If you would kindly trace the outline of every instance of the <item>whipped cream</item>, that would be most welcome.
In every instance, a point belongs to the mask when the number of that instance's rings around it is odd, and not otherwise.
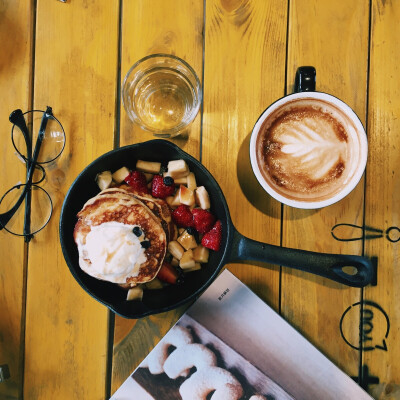
[[[90,275],[97,278],[115,283],[126,283],[127,277],[137,276],[140,271],[140,265],[144,263],[147,259],[144,248],[140,245],[144,237],[137,237],[133,232],[134,225],[129,225],[114,221],[110,221],[96,226],[92,226],[90,231],[87,235],[85,244],[79,242],[78,246],[80,267]],[[85,259],[91,260],[89,264]]]

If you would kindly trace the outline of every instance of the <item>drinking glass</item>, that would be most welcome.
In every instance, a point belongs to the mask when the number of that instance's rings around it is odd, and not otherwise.
[[[202,99],[202,93],[200,81],[192,67],[183,60],[173,55],[161,54],[154,54],[143,58],[133,65],[123,81],[122,92],[123,105],[130,119],[142,128],[158,137],[166,138],[175,136],[183,132],[194,119],[199,111]]]

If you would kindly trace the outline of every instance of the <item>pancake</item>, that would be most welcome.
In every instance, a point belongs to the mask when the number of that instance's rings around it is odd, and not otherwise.
[[[143,193],[137,191],[130,186],[125,184],[120,184],[122,185],[112,187],[101,192],[103,194],[119,193],[123,193],[131,195],[145,204],[153,213],[160,221],[166,233],[167,237],[167,241],[174,240],[175,233],[176,231],[176,227],[172,219],[171,210],[169,206],[165,200],[157,198],[154,198],[151,194]]]
[[[161,220],[164,227],[168,236],[168,240],[173,240],[174,235],[175,231],[175,225],[172,219],[171,213],[171,209],[165,200],[157,198],[155,198],[150,194],[137,192],[135,189],[127,185],[121,185],[120,187],[132,194],[138,199],[147,205],[154,214]]]
[[[81,269],[90,275],[100,279],[122,284],[128,284],[132,286],[152,280],[158,272],[165,257],[167,246],[167,236],[160,221],[144,203],[124,191],[111,191],[107,189],[88,201],[77,215],[78,219],[74,231],[74,239],[78,247],[79,255],[79,261]],[[129,257],[134,256],[135,264],[131,266],[128,261],[124,261],[123,257],[126,251],[127,246],[124,242],[129,243],[129,249],[136,247],[137,254],[128,253]],[[90,256],[88,239],[95,240],[91,254],[96,254],[96,258]],[[135,227],[140,228],[141,236],[137,237],[132,232]],[[107,238],[107,234],[118,232],[117,236]],[[107,246],[116,249],[113,253]],[[145,249],[142,242],[148,242]],[[123,265],[122,270],[119,270],[121,261]],[[100,261],[107,265],[98,265]],[[104,241],[101,234],[105,232]],[[121,244],[117,241],[121,237]],[[119,264],[115,261],[117,256]],[[101,248],[107,248],[104,252]],[[113,242],[111,245],[106,241]]]

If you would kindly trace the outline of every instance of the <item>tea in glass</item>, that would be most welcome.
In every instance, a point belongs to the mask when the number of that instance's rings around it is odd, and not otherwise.
[[[194,70],[184,61],[172,55],[155,54],[144,58],[136,63],[130,70],[125,78],[123,85],[123,102],[125,109],[132,121],[136,123],[142,128],[159,137],[172,137],[182,132],[195,118],[200,108],[202,94],[200,82]]]

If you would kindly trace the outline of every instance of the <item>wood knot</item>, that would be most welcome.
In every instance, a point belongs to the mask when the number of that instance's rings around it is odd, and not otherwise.
[[[61,188],[61,187],[65,181],[65,172],[60,169],[55,169],[48,174],[51,176],[49,176],[51,184],[56,188]]]
[[[251,3],[247,0],[221,0],[221,7],[223,12],[229,14],[231,21],[235,25],[239,27],[245,25],[249,19],[251,15]]]
[[[233,12],[240,9],[243,5],[244,3],[248,3],[247,2],[246,0],[221,0],[221,6],[229,13]]]

